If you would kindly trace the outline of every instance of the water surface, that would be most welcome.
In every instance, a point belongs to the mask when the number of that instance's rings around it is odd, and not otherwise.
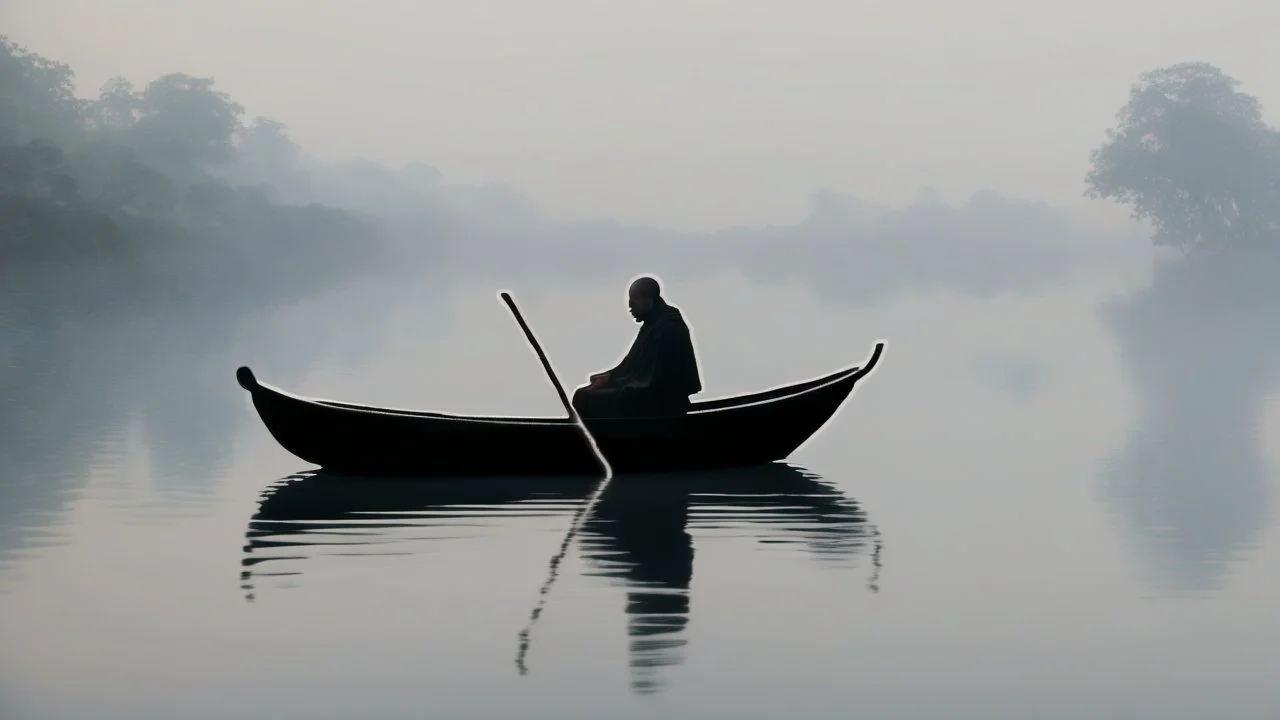
[[[669,297],[691,317],[709,397],[745,392],[822,374],[866,357],[877,339],[888,342],[882,362],[831,423],[782,466],[682,478],[615,479],[566,555],[519,669],[517,641],[575,511],[596,486],[595,478],[483,479],[464,485],[377,481],[358,487],[289,456],[267,435],[232,373],[246,363],[266,382],[329,398],[460,412],[560,415],[557,397],[494,292],[511,288],[566,385],[614,362],[635,333],[622,301],[626,275],[573,284],[558,276],[518,282],[500,274],[359,281],[296,301],[243,308],[94,314],[77,322],[27,323],[7,335],[0,433],[0,714],[3,718],[655,717],[1133,718],[1276,717],[1280,702],[1272,677],[1280,666],[1280,580],[1273,508],[1280,448],[1274,370],[1279,346],[1264,312],[1226,314],[1163,292],[1141,273],[1091,270],[1031,292],[925,285],[882,297],[799,276],[770,284],[728,268],[669,278]]]

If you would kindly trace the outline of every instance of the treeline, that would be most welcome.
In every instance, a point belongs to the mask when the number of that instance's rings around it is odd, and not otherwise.
[[[446,252],[456,259],[489,262],[496,244],[514,255],[534,255],[554,265],[612,253],[649,253],[662,245],[679,254],[762,256],[813,250],[825,269],[842,253],[857,252],[860,264],[880,254],[896,268],[908,246],[941,258],[929,272],[946,274],[957,264],[1022,265],[1081,249],[1082,234],[1065,228],[1053,209],[982,192],[963,208],[950,209],[927,197],[906,209],[877,208],[833,194],[816,195],[810,218],[794,226],[688,233],[624,226],[607,221],[551,222],[520,196],[501,186],[461,187],[446,185],[437,169],[416,162],[395,170],[365,161],[328,164],[307,156],[278,121],[252,117],[210,79],[170,73],[138,87],[123,79],[110,80],[92,99],[77,98],[72,68],[28,51],[0,35],[0,269],[23,261],[115,258],[177,273],[163,256],[175,250],[209,264],[345,267],[375,255],[389,236],[400,236],[428,253]],[[1106,142],[1094,152],[1086,192],[1130,205],[1156,228],[1155,242],[1195,254],[1214,250],[1276,248],[1280,237],[1280,133],[1264,122],[1258,100],[1239,91],[1237,81],[1205,63],[1181,63],[1141,75]]]
[[[72,68],[28,51],[0,35],[0,239],[0,262],[9,268],[28,261],[137,260],[140,256],[159,253],[175,261],[180,257],[221,257],[244,264],[246,253],[256,253],[255,261],[270,258],[352,260],[371,254],[380,229],[370,217],[314,203],[283,204],[267,182],[240,182],[240,178],[286,173],[299,152],[282,125],[262,117],[245,123],[243,108],[208,80],[178,73],[162,76],[137,89],[121,78],[110,81],[93,100],[76,97]]]

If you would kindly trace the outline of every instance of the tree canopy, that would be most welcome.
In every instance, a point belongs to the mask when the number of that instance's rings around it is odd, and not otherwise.
[[[1156,228],[1154,243],[1190,252],[1275,246],[1280,218],[1280,135],[1263,121],[1260,101],[1238,90],[1239,82],[1206,62],[1180,63],[1142,74],[1131,89],[1128,102],[1117,114],[1118,128],[1107,130],[1108,141],[1092,152],[1086,195],[1132,205],[1134,218],[1151,220]]]
[[[130,244],[131,251],[160,248],[176,237],[200,238],[205,249],[225,254],[234,243],[306,241],[325,236],[339,242],[374,232],[373,227],[349,212],[271,204],[268,183],[281,178],[293,182],[300,151],[283,124],[260,116],[245,125],[243,107],[215,85],[215,80],[179,73],[164,74],[139,89],[123,77],[109,80],[94,99],[79,99],[75,93],[75,74],[69,66],[41,57],[0,35],[0,206],[6,221],[0,224],[0,258],[69,257],[126,239],[147,238],[148,245]]]
[[[48,137],[59,140],[65,139],[78,128],[83,116],[84,103],[74,95],[74,73],[69,66],[46,59],[11,42],[7,37],[0,35],[0,141],[12,141],[23,138]]]

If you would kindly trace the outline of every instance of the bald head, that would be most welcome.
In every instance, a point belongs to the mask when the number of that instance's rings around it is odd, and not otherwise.
[[[649,276],[642,276],[634,281],[629,288],[629,295],[638,295],[647,299],[655,299],[660,297],[660,286],[657,280]]]
[[[647,318],[661,298],[661,291],[659,283],[655,278],[648,276],[643,276],[632,282],[628,290],[628,305],[631,313],[636,320],[642,322]]]

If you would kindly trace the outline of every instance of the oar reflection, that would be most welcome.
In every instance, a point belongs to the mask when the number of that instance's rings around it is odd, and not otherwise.
[[[880,537],[858,505],[813,473],[790,465],[774,464],[754,468],[710,473],[617,477],[606,489],[580,530],[577,548],[593,575],[620,581],[625,587],[633,691],[653,692],[660,688],[658,670],[681,663],[690,610],[695,535],[738,537],[768,544],[797,544],[823,562],[849,568],[861,555],[871,554],[873,568],[867,585],[875,592],[879,565]],[[449,482],[341,477],[320,472],[292,478],[268,490],[249,525],[242,575],[243,586],[251,599],[257,577],[300,574],[300,563],[308,557],[330,554],[406,552],[405,530],[432,536],[457,535],[453,530],[522,515],[571,514],[594,490],[599,478],[486,478]]]

